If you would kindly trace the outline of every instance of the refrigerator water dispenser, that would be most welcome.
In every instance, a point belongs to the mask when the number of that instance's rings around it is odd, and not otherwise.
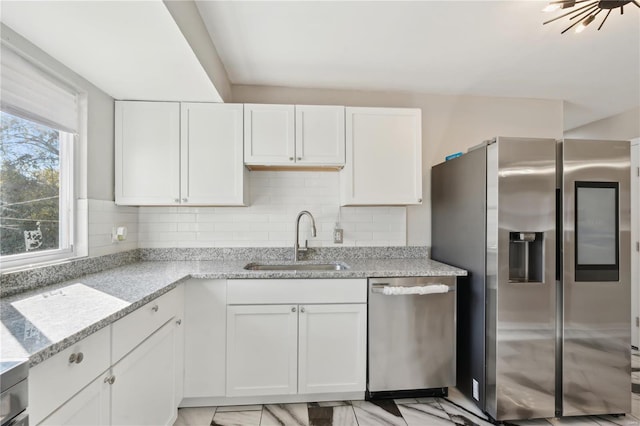
[[[509,232],[509,282],[543,282],[543,232]]]

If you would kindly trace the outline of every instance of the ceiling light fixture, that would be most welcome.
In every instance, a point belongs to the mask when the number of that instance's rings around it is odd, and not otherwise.
[[[560,33],[563,34],[572,28],[576,26],[575,33],[581,33],[589,24],[593,22],[598,14],[604,10],[608,10],[598,28],[600,30],[611,13],[613,9],[620,8],[620,15],[624,14],[624,6],[631,3],[640,8],[640,3],[636,0],[553,0],[542,10],[545,12],[552,12],[562,9],[573,8],[580,3],[578,7],[552,19],[545,21],[544,25],[562,18],[568,16],[570,21],[576,21]]]

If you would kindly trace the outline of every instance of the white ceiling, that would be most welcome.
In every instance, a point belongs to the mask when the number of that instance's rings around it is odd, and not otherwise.
[[[197,5],[232,83],[297,87],[412,91],[427,93],[553,99],[565,100],[565,128],[570,129],[589,122],[625,111],[640,105],[640,10],[632,5],[625,6],[625,14],[612,13],[601,31],[596,31],[604,12],[581,34],[559,34],[568,24],[566,18],[545,26],[541,22],[558,14],[545,14],[540,11],[547,2],[535,1],[352,1],[348,2],[198,1]]]
[[[205,101],[220,102],[221,98],[162,1],[13,1],[2,0],[0,6],[2,22],[68,67],[116,99],[128,99],[178,101]]]

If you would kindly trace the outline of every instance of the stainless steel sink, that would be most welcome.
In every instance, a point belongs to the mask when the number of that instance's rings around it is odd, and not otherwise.
[[[244,269],[248,270],[263,271],[307,271],[339,271],[348,270],[349,266],[340,262],[331,262],[329,263],[299,263],[273,264],[251,263],[244,266]]]

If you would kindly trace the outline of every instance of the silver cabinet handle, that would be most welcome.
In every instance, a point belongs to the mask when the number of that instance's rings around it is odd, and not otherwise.
[[[290,311],[295,313],[296,311],[296,307],[292,307],[291,309],[292,310]]]
[[[180,201],[180,199],[179,198],[175,198],[174,201],[175,203],[179,203]]]
[[[302,160],[302,157],[297,157],[297,160]]]
[[[182,321],[183,320],[179,319],[177,320],[176,321],[176,325],[180,326],[182,322]]]
[[[418,203],[422,203],[423,199],[421,198],[419,198],[418,201]]]
[[[154,312],[158,312],[159,308],[159,306],[157,305],[155,305],[150,309]]]
[[[305,308],[303,307],[301,307],[300,310],[301,313],[305,313]]]
[[[77,352],[79,353],[73,353],[70,355],[68,360],[70,364],[74,363],[78,364],[82,362],[84,358],[84,356],[82,352]]]
[[[114,375],[110,375],[112,376],[108,376],[104,379],[104,383],[109,383],[107,384],[113,385],[116,379]]]
[[[293,161],[294,159],[294,157],[289,157],[289,161]]]
[[[186,202],[189,200],[186,198],[182,198],[182,202]]]

